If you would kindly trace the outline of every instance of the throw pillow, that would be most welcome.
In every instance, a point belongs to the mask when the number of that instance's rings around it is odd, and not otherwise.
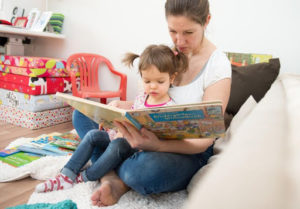
[[[279,59],[277,58],[275,59],[270,59],[268,63],[263,63],[253,64],[246,66],[232,66],[232,77],[231,92],[229,101],[226,110],[227,114],[231,114],[234,116],[238,111],[242,105],[247,99],[251,94],[258,103],[265,94],[269,89],[274,81],[277,77],[279,73],[280,65]]]

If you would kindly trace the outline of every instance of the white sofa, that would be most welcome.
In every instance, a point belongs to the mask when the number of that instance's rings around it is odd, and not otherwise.
[[[300,209],[300,127],[299,123],[300,119],[300,75],[287,74],[283,74],[278,77],[262,100],[257,103],[251,97],[247,100],[233,119],[231,124],[227,131],[226,137],[217,142],[215,147],[216,151],[223,151],[211,158],[209,164],[197,173],[192,180],[188,188],[190,192],[189,198],[183,209],[194,209],[198,208],[209,209]]]

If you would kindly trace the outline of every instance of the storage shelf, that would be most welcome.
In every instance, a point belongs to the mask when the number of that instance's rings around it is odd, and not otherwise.
[[[32,31],[27,29],[4,25],[0,25],[0,36],[9,37],[20,37],[18,38],[25,37],[33,37],[50,38],[61,39],[65,39],[65,35],[61,34],[57,34],[48,32],[44,32]]]

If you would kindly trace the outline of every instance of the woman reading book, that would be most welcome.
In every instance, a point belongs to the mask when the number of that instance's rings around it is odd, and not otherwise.
[[[95,181],[101,178],[106,174],[116,168],[125,160],[140,150],[131,147],[125,138],[114,130],[99,130],[98,128],[88,132],[73,154],[71,158],[64,167],[59,175],[36,186],[36,192],[46,192],[55,190],[59,190],[71,188],[76,183],[91,181]],[[134,109],[171,105],[175,104],[171,97],[168,95],[168,91],[176,76],[186,71],[188,66],[188,62],[187,58],[183,53],[175,51],[164,45],[149,45],[140,56],[129,52],[124,59],[123,62],[131,67],[136,58],[140,57],[139,66],[139,71],[143,82],[144,92],[137,96],[131,108]],[[83,168],[90,159],[93,154],[92,165],[84,169]],[[92,153],[97,149],[97,153]]]
[[[130,188],[143,195],[158,193],[176,191],[185,189],[193,175],[204,165],[213,153],[214,138],[195,139],[173,140],[160,140],[152,133],[145,129],[139,131],[127,123],[116,123],[116,125],[133,148],[137,148],[143,150],[134,154],[123,162],[115,171],[108,174],[101,179],[101,185],[93,194],[91,198],[93,204],[98,206],[115,204]],[[231,67],[229,61],[224,53],[205,37],[205,31],[211,17],[208,0],[167,0],[165,4],[165,14],[170,35],[176,49],[186,55],[189,60],[189,66],[186,72],[175,78],[172,89],[170,88],[169,93],[173,100],[178,104],[189,103],[213,100],[221,100],[223,104],[223,111],[225,111],[229,99],[231,82]],[[87,124],[88,119],[84,120],[82,115],[75,112],[74,117],[74,124],[76,129],[83,135],[93,128]],[[118,102],[117,106],[130,106],[133,102]],[[80,125],[85,122],[84,128]]]

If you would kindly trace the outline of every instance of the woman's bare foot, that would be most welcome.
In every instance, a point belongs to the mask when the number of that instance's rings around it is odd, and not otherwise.
[[[110,172],[110,173],[104,176],[101,180],[101,186],[92,194],[91,198],[92,204],[97,206],[99,207],[108,206],[116,204],[123,194],[125,194],[129,189],[130,188],[126,185],[124,183],[114,172]]]

